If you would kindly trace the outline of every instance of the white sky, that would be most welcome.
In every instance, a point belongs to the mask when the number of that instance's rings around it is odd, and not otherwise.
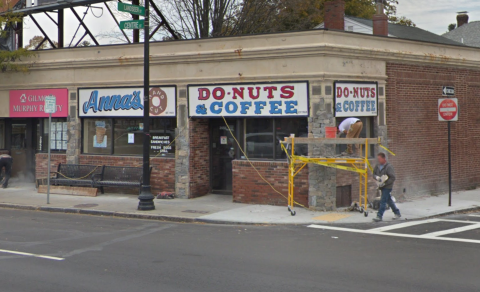
[[[465,11],[469,11],[469,21],[475,21],[480,20],[480,4],[478,0],[399,0],[400,4],[396,7],[398,8],[397,14],[412,19],[418,27],[432,32],[438,34],[442,34],[447,32],[447,28],[450,23],[456,23],[456,12]]]
[[[405,16],[413,20],[420,28],[439,34],[446,33],[449,23],[456,23],[456,12],[461,11],[469,11],[470,21],[480,20],[480,6],[477,0],[399,0],[398,11],[398,16]],[[85,22],[94,35],[115,31],[119,33],[120,31],[102,2],[93,6],[103,7],[103,14],[100,18],[96,18],[91,11],[86,15]],[[72,13],[68,11],[65,16],[65,46],[69,44],[78,26],[78,22]],[[35,14],[37,20],[43,27],[52,40],[57,40],[57,28],[45,14]],[[29,40],[36,35],[42,35],[36,27],[34,23],[27,17],[25,22],[25,26],[24,44],[27,45]],[[103,44],[113,43],[113,39],[104,38],[96,40]],[[80,28],[75,39],[74,44],[84,34],[84,29]],[[81,18],[87,8],[75,8]],[[102,14],[101,9],[93,9],[93,13],[97,16]],[[56,14],[51,14],[55,20]],[[131,39],[131,31],[128,31],[129,35]],[[90,41],[88,35],[85,39]]]

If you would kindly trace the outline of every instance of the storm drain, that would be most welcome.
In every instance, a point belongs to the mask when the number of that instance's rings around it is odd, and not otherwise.
[[[90,208],[98,206],[98,204],[79,204],[74,206],[76,208]]]

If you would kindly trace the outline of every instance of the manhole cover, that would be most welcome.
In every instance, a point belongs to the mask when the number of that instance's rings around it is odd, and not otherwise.
[[[98,204],[79,204],[74,206],[76,208],[89,208],[98,206]]]
[[[192,213],[206,214],[210,213],[207,211],[191,210],[185,210],[181,212]]]

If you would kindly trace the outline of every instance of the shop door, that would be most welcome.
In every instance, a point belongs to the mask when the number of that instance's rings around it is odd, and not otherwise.
[[[235,158],[236,148],[236,143],[234,140],[223,119],[211,120],[210,126],[211,132],[210,138],[211,168],[211,186],[212,192],[217,193],[231,194],[232,190],[232,162]],[[227,120],[231,131],[235,133],[236,128],[234,120]]]
[[[32,139],[31,140],[32,133],[32,129],[31,125],[34,124],[30,121],[22,121],[24,120],[16,121],[12,121],[11,148],[11,155],[13,159],[12,176],[20,179],[20,181],[32,182],[34,179],[34,161]]]

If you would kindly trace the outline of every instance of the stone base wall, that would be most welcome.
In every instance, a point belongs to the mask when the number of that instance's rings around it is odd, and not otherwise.
[[[276,205],[287,206],[288,186],[288,163],[279,161],[263,162],[251,162],[262,175],[274,188],[285,196],[284,197],[274,191],[257,173],[252,167],[249,162],[240,160],[233,160],[233,201],[238,203],[259,204]],[[308,208],[308,169],[304,168],[295,178],[295,191],[294,200]]]

